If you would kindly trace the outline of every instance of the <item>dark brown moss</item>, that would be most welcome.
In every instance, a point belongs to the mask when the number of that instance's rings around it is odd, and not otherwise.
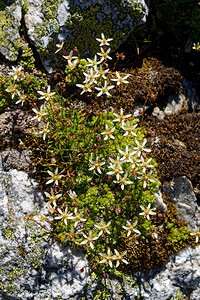
[[[116,92],[118,95],[114,98],[118,106],[122,106],[128,109],[132,108],[137,102],[143,103],[147,102],[150,104],[156,103],[161,106],[165,105],[169,95],[175,95],[179,93],[181,89],[181,85],[180,81],[181,79],[181,75],[179,71],[173,68],[165,67],[161,62],[155,58],[149,57],[151,58],[145,58],[144,57],[142,67],[130,70],[129,83],[123,90],[119,98],[119,91]],[[149,98],[148,95],[152,95]],[[148,98],[148,101],[145,100]]]
[[[183,176],[187,176],[193,183],[194,187],[198,186],[200,179],[200,138],[200,112],[193,112],[191,113],[183,112],[178,115],[167,117],[163,120],[159,120],[152,116],[145,118],[144,123],[145,127],[149,130],[155,132],[149,140],[149,146],[152,151],[152,155],[156,160],[158,164],[157,170],[162,182],[170,180],[174,177]],[[159,139],[157,143],[155,143],[155,138]]]
[[[187,223],[179,219],[176,212],[174,205],[167,200],[166,205],[167,203],[168,211],[165,213],[158,213],[153,219],[152,217],[152,222],[155,227],[155,231],[158,235],[157,239],[152,238],[152,235],[148,236],[145,240],[139,239],[139,244],[136,244],[134,240],[129,237],[125,239],[121,245],[121,249],[126,249],[127,251],[126,259],[128,260],[129,264],[127,267],[128,269],[145,271],[145,270],[158,268],[166,264],[166,262],[170,255],[178,252],[182,249],[188,246],[195,247],[196,245],[195,237],[190,235],[189,233],[184,235],[185,240],[181,238],[181,233],[180,236],[180,240],[178,241],[172,238],[172,230],[169,224],[173,224],[173,228],[178,231],[182,229],[187,230]]]

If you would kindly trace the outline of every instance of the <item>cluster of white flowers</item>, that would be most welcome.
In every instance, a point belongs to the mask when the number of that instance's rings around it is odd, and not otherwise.
[[[100,43],[100,50],[102,51],[96,54],[93,59],[87,58],[87,65],[86,63],[87,71],[83,72],[85,79],[82,84],[76,84],[76,86],[82,89],[81,94],[88,92],[90,93],[96,90],[97,92],[97,97],[104,95],[111,96],[110,91],[116,86],[110,84],[110,81],[114,81],[117,85],[126,84],[128,83],[127,79],[130,75],[126,75],[123,77],[116,71],[116,78],[109,79],[111,75],[108,68],[106,68],[107,64],[106,63],[107,60],[112,60],[112,58],[109,54],[111,50],[111,48],[106,49],[106,46],[110,46],[110,41],[112,41],[112,38],[106,38],[102,32],[100,40],[99,38],[95,39]],[[75,69],[79,63],[79,59],[77,56],[73,56],[73,51],[71,51],[68,56],[63,56],[67,61],[69,68]],[[62,45],[57,45],[58,49],[56,52],[62,49]],[[99,61],[98,59],[99,56]]]
[[[127,253],[127,251],[125,251],[121,253],[119,253],[115,248],[114,250],[115,254],[113,255],[111,252],[110,248],[108,248],[107,253],[108,254],[102,253],[99,254],[102,256],[102,260],[98,263],[104,263],[109,264],[109,265],[112,269],[113,265],[113,261],[117,262],[116,263],[116,269],[120,264],[122,262],[126,264],[128,264],[128,262],[124,257]]]
[[[123,137],[128,137],[130,136],[135,137],[135,147],[130,148],[130,145],[126,145],[126,149],[118,149],[119,154],[114,158],[110,155],[108,162],[101,162],[100,161],[98,155],[93,161],[92,156],[90,160],[91,166],[89,170],[97,171],[100,175],[102,172],[102,166],[108,163],[108,168],[112,169],[106,174],[112,176],[113,174],[116,178],[113,183],[119,183],[123,191],[126,184],[127,186],[134,183],[126,177],[131,176],[135,179],[139,179],[143,181],[143,188],[147,187],[148,182],[155,182],[155,179],[152,178],[153,173],[151,169],[155,167],[151,163],[151,158],[147,159],[142,155],[150,152],[150,149],[145,147],[147,141],[145,138],[141,143],[137,139],[137,132],[136,130],[137,124],[128,120],[133,115],[129,114],[125,116],[122,107],[119,114],[113,113],[116,118],[112,121],[119,123],[124,131]],[[104,137],[104,141],[115,140],[115,127],[109,127],[105,123],[105,131],[101,133]],[[124,172],[124,165],[129,165],[129,174]]]
[[[113,112],[113,121],[109,121],[105,126],[105,130],[101,133],[102,137],[105,142],[115,142],[116,136],[116,127],[120,126],[122,130],[122,138],[128,142],[124,149],[118,149],[116,156],[111,153],[107,161],[103,161],[101,154],[93,153],[89,159],[90,164],[89,171],[93,172],[101,175],[104,168],[110,169],[105,173],[109,176],[115,176],[113,182],[120,185],[122,191],[128,185],[133,184],[135,179],[142,180],[144,189],[147,188],[149,182],[155,182],[152,170],[154,167],[150,159],[146,159],[146,154],[150,152],[150,149],[146,148],[147,139],[140,140],[137,136],[137,125],[131,114],[124,115],[122,108],[119,113]],[[84,232],[84,224],[87,220],[87,215],[83,211],[79,211],[78,207],[71,207],[67,204],[61,207],[57,207],[57,201],[61,200],[63,194],[55,194],[52,189],[51,192],[45,194],[48,199],[48,208],[55,220],[61,221],[67,226],[70,224],[73,228],[66,235],[77,244],[82,245],[87,245],[93,250],[97,240],[101,237],[105,237],[111,234],[111,225],[112,221],[107,222],[102,218],[88,233]],[[102,32],[100,39],[97,39],[100,43],[101,52],[94,56],[94,59],[87,59],[87,71],[83,73],[85,77],[83,84],[77,84],[78,87],[82,89],[81,93],[97,91],[97,97],[103,95],[110,96],[110,90],[116,86],[109,84],[112,80],[116,85],[120,86],[128,83],[127,79],[129,75],[122,76],[117,71],[115,79],[107,67],[106,61],[112,59],[109,55],[111,48],[106,49],[112,39],[106,39]],[[101,257],[99,263],[103,263],[108,264],[112,269],[114,261],[116,269],[121,263],[129,264],[125,258],[127,251],[120,253],[115,249],[113,255],[109,247],[106,253],[100,253]],[[136,227],[139,221],[135,220],[127,220],[126,226],[122,226],[122,231],[125,231],[127,237],[132,236],[137,244],[137,238],[142,234]],[[59,174],[58,168],[53,172],[48,170],[49,177],[46,184],[54,184],[54,186],[58,186],[63,177],[62,170]],[[75,69],[79,62],[79,58],[71,51],[68,56],[64,56],[70,68]],[[149,203],[147,207],[140,206],[141,211],[140,215],[149,220],[151,216],[155,214]],[[47,113],[44,105],[42,105],[39,110],[32,108],[36,118],[42,122]],[[38,91],[40,98],[48,101],[55,94],[50,91],[49,85],[46,92]],[[44,141],[49,131],[49,125],[48,121],[39,133],[43,135]],[[76,201],[78,197],[75,191],[69,190],[68,195],[71,200]],[[135,139],[134,147],[128,144],[130,138]],[[63,44],[57,45],[58,49],[57,52],[63,49]],[[78,235],[78,241],[73,237]]]

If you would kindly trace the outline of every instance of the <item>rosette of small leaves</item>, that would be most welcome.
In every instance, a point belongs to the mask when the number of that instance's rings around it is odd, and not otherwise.
[[[87,61],[84,59],[77,59],[76,61],[76,65],[72,64],[67,64],[65,68],[65,73],[66,75],[65,80],[67,84],[72,85],[78,84],[83,82],[84,78],[83,72],[87,71],[87,65],[86,67]]]

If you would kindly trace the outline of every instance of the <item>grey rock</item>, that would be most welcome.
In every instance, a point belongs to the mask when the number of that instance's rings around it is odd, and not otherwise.
[[[167,207],[165,203],[164,202],[161,191],[160,191],[156,193],[155,194],[156,204],[156,208],[162,212],[166,212],[167,211]]]
[[[199,98],[196,92],[196,90],[192,82],[187,80],[188,79],[184,78],[182,80],[182,93],[176,96],[175,95],[171,95],[168,99],[167,105],[166,106],[164,110],[163,110],[156,106],[151,114],[159,119],[163,119],[167,116],[169,116],[177,114],[183,110],[193,110],[200,107],[200,103]]]
[[[141,24],[146,22],[146,18],[148,14],[149,10],[145,0],[138,0],[134,1],[130,0],[113,1],[109,0],[90,0],[86,1],[80,0],[75,1],[67,0],[59,0],[55,1],[45,0],[27,0],[26,3],[28,9],[24,14],[25,25],[29,39],[37,50],[47,70],[51,73],[52,67],[56,66],[60,67],[61,63],[65,64],[62,51],[55,54],[57,49],[55,45],[65,43],[65,49],[68,54],[76,45],[82,57],[91,57],[99,51],[99,43],[95,40],[103,32],[108,37],[113,38],[112,45],[114,51],[121,43],[125,41],[137,23]],[[0,33],[3,32],[2,36],[8,35],[7,42],[4,46],[0,47],[0,51],[6,58],[16,60],[20,48],[17,43],[19,39],[19,32],[22,13],[21,14],[23,1],[17,0],[9,7],[5,5],[5,10],[1,12],[3,17],[8,10],[10,19],[15,21],[12,29],[12,21],[8,28],[9,34],[7,33],[6,18],[2,18],[0,25]],[[10,39],[15,46],[14,49],[6,46],[10,44]],[[12,6],[12,15],[10,11]],[[149,0],[146,2],[149,4]],[[4,41],[2,40],[2,46]]]
[[[166,195],[170,196],[172,203],[174,203],[176,208],[178,212],[179,217],[184,221],[186,221],[190,226],[190,227],[194,229],[197,224],[197,216],[198,212],[197,199],[194,193],[192,184],[190,180],[185,176],[181,176],[174,179],[174,185],[173,189],[168,186],[167,185],[163,187],[163,190]]]
[[[30,150],[23,150],[11,149],[7,149],[1,153],[2,163],[3,167],[5,171],[9,171],[11,169],[15,169],[20,171],[24,171],[26,172],[30,171],[30,169],[32,165],[32,161],[31,157],[32,155],[32,151]]]
[[[82,290],[88,281],[89,276],[87,267],[88,263],[83,253],[79,251],[73,252],[67,247],[62,247],[55,241],[53,241],[50,233],[51,229],[49,223],[41,220],[40,215],[47,215],[48,213],[42,193],[38,189],[37,182],[29,177],[27,173],[13,169],[6,172],[3,169],[0,157],[0,263],[0,299],[36,299],[40,300],[47,299],[58,299],[59,296],[63,299],[69,299]],[[34,220],[41,224],[43,227],[39,226]],[[84,267],[83,272],[80,270]],[[52,216],[49,216],[50,221]]]
[[[22,11],[22,1],[20,0],[13,1],[8,1],[8,3],[5,2],[7,1],[0,1],[5,3],[1,3],[0,18],[0,53],[4,55],[6,59],[13,61],[16,61],[19,53],[20,45],[21,47],[19,31],[21,25]],[[2,5],[3,7],[5,9],[2,9]]]
[[[171,299],[171,297],[175,297],[172,299],[177,299],[177,292],[183,295],[183,299],[189,295],[191,300],[199,299],[199,296],[196,298],[193,296],[200,287],[200,265],[199,261],[200,255],[200,246],[197,246],[195,249],[189,248],[183,250],[178,254],[171,256],[166,265],[166,266],[160,269],[143,273],[136,273],[135,279],[141,282],[140,289],[137,287],[133,290],[137,290],[140,296],[147,300],[157,300],[161,299],[164,300]]]
[[[193,110],[200,107],[200,101],[199,96],[198,96],[195,88],[192,82],[188,80],[185,78],[183,78],[182,83],[183,89],[183,93],[185,96],[187,104],[187,108],[190,110]]]

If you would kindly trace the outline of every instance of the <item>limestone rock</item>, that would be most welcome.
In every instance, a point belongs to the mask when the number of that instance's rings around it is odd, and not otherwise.
[[[200,246],[198,246],[194,249],[189,247],[183,250],[178,254],[171,256],[168,262],[165,267],[157,270],[153,270],[145,272],[137,272],[134,276],[135,280],[140,283],[140,286],[133,288],[129,295],[130,295],[130,299],[135,299],[134,296],[139,296],[145,300],[156,300],[181,299],[185,299],[187,298],[193,300],[199,299],[200,285]],[[178,298],[179,295],[182,298]]]
[[[0,52],[4,55],[7,60],[13,61],[17,60],[18,55],[20,46],[21,46],[20,40],[19,29],[21,25],[22,11],[22,4],[21,0],[11,1],[12,0],[8,1],[0,1]]]
[[[163,119],[167,116],[169,116],[177,114],[183,110],[185,109],[189,111],[193,110],[200,107],[200,101],[193,83],[185,78],[183,78],[182,81],[182,92],[177,95],[173,95],[169,96],[167,104],[163,112],[163,110],[156,106],[151,114],[159,119]]]
[[[26,30],[29,38],[36,48],[47,70],[49,73],[54,65],[60,67],[62,61],[64,64],[63,53],[59,52],[55,54],[57,49],[56,44],[63,44],[67,54],[75,47],[77,47],[81,56],[88,57],[92,57],[95,53],[99,52],[99,43],[95,40],[100,36],[103,31],[106,37],[114,38],[111,46],[114,51],[121,43],[125,41],[137,23],[144,23],[149,10],[145,0],[114,0],[90,0],[86,1],[80,0],[76,1],[68,0],[26,0],[26,9],[23,10]],[[15,51],[9,49],[6,45],[0,48],[1,53],[9,59],[16,60],[19,49],[19,31],[23,4],[21,0],[13,0],[11,7],[4,5],[1,12],[2,17],[0,23],[0,39],[2,36],[2,44],[7,34],[7,44],[14,44]],[[12,26],[7,24],[6,18],[7,14],[12,22]]]
[[[49,224],[40,218],[41,214],[45,215],[49,212],[45,206],[45,202],[41,193],[38,189],[35,179],[30,179],[27,173],[13,169],[6,172],[2,169],[1,157],[0,160],[0,262],[0,299],[33,299],[38,300],[63,298],[61,299],[69,299],[77,293],[81,291],[88,281],[88,268],[84,268],[82,272],[79,270],[88,265],[85,255],[81,252],[73,252],[67,247],[62,247],[56,242],[52,240],[50,232],[51,228]],[[30,220],[35,220],[43,226],[42,228],[35,222]]]
[[[169,186],[164,186],[163,189],[166,195],[170,196],[171,198],[172,203],[174,203],[177,210],[180,218],[184,221],[185,221],[189,224],[191,228],[195,228],[197,224],[197,214],[198,212],[197,199],[194,193],[191,181],[185,176],[181,176],[174,179],[174,186],[172,190]]]

